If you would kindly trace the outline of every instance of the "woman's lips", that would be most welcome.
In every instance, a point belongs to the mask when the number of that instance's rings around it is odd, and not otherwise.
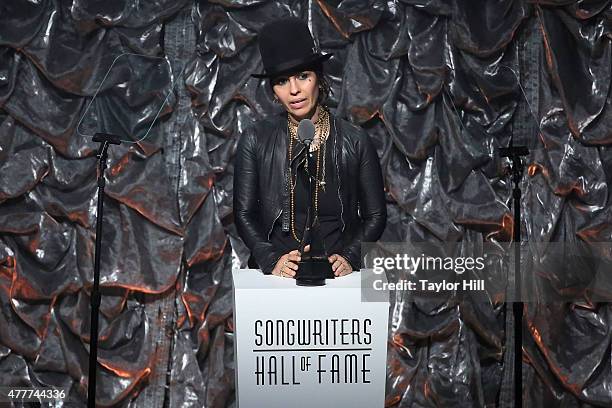
[[[299,109],[305,106],[306,102],[306,99],[303,99],[298,101],[292,102],[290,102],[290,105],[292,109]]]

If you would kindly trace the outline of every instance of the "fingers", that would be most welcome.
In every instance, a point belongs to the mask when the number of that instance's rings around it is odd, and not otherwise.
[[[304,248],[304,252],[309,252],[310,250],[310,244],[306,245]]]
[[[341,256],[337,254],[333,254],[328,258],[330,263],[332,264],[332,270],[335,276],[343,276],[351,273],[352,269],[351,265]]]
[[[283,256],[284,260],[281,269],[281,276],[286,277],[294,277],[298,268],[297,262],[299,259],[299,255],[294,254],[290,253]]]
[[[299,262],[301,259],[301,255],[299,251],[298,250],[294,250],[285,255],[287,256],[287,259],[288,261],[295,262]]]
[[[283,255],[278,261],[272,273],[273,274],[282,277],[292,278],[295,277],[301,258],[300,252],[297,249]]]
[[[348,264],[344,264],[336,273],[336,276],[344,276],[349,274],[352,273],[352,269]]]
[[[294,276],[296,271],[298,270],[298,262],[302,259],[298,250],[294,250],[283,256],[286,257],[286,258],[284,262],[285,270],[288,270],[287,271],[290,276]]]
[[[332,265],[332,270],[335,272],[341,267],[344,261],[344,259],[340,256],[338,254],[334,254],[329,257],[329,260]]]
[[[340,273],[343,266],[343,262],[338,258],[332,263],[332,270],[334,271],[334,275],[336,276],[340,276],[339,273]]]
[[[296,275],[296,271],[290,267],[294,264],[288,264],[286,265],[282,265],[282,264],[277,268],[274,269],[273,274],[277,276],[288,278],[292,278]]]
[[[293,278],[296,274],[297,267],[296,265],[295,269],[291,269],[288,264],[286,267],[282,268],[281,275],[282,277],[286,277]]]

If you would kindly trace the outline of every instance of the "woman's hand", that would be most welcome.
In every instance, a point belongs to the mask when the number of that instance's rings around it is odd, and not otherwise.
[[[281,256],[276,265],[272,271],[272,275],[280,276],[282,278],[294,278],[297,270],[298,264],[302,258],[299,251],[295,248],[294,250],[285,254],[286,255]]]
[[[329,256],[328,260],[332,265],[332,269],[336,277],[343,276],[352,273],[352,267],[348,261],[343,257],[337,254],[332,254],[334,255]]]
[[[272,272],[272,274],[277,276],[291,278],[295,277],[296,272],[298,268],[298,262],[302,259],[298,250],[294,250],[281,256],[277,262]]]
[[[276,275],[281,277],[294,278],[298,269],[298,263],[301,259],[301,254],[297,249],[283,255],[277,262],[272,272],[273,275]],[[310,249],[310,245],[306,245],[303,252],[308,252]]]

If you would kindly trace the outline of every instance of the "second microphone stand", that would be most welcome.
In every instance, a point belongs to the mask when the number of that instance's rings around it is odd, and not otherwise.
[[[100,264],[103,218],[103,211],[105,180],[104,176],[107,165],[107,152],[110,144],[119,145],[121,142],[117,136],[103,133],[98,133],[93,137],[93,141],[101,144],[97,153],[98,162],[97,175],[97,205],[95,246],[93,283],[90,300],[91,309],[90,324],[90,343],[88,383],[88,400],[87,404],[88,408],[95,408],[96,388],[97,358],[98,342],[98,328],[99,312],[101,297],[99,289],[100,275]]]
[[[513,221],[514,225],[513,232],[514,256],[514,272],[515,286],[514,284],[515,298],[513,304],[514,334],[514,392],[515,408],[522,408],[522,396],[523,392],[522,381],[522,337],[523,315],[524,305],[522,299],[522,281],[520,260],[521,230],[521,215],[520,206],[522,193],[520,187],[520,183],[524,168],[524,164],[521,158],[528,155],[530,150],[525,146],[513,146],[512,140],[509,147],[500,149],[500,156],[509,158],[511,162],[511,172],[513,184],[513,206],[514,214]]]

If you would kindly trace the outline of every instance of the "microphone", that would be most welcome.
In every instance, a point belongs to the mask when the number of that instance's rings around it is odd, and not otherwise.
[[[310,119],[304,119],[299,122],[297,133],[299,140],[308,147],[314,138],[315,132],[315,127],[313,123]]]

